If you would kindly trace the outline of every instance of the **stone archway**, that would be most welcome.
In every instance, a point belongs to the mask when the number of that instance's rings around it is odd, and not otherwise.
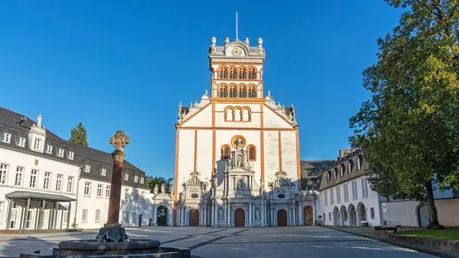
[[[199,226],[199,211],[195,209],[193,209],[190,211],[189,218],[189,226]]]
[[[357,216],[355,206],[352,204],[350,204],[348,209],[349,215],[349,224],[350,226],[354,226],[357,225]]]
[[[348,220],[348,213],[345,206],[343,206],[345,205],[341,206],[340,211],[340,225],[342,226],[346,225],[346,223]]]
[[[366,208],[364,204],[361,201],[357,206],[357,225],[360,226],[364,220],[366,223],[367,219]]]
[[[313,225],[313,209],[310,205],[304,207],[304,225]]]
[[[339,211],[337,207],[335,207],[333,211],[333,224],[334,226],[338,226],[339,225],[340,217]]]
[[[287,213],[284,209],[280,209],[279,211],[278,209],[277,216],[277,226],[287,226]]]
[[[166,206],[162,205],[157,208],[157,216],[156,221],[158,226],[167,226],[168,224],[168,209]]]
[[[235,222],[235,227],[244,227],[245,225],[245,211],[241,208],[239,208],[235,210],[235,216],[234,214]]]

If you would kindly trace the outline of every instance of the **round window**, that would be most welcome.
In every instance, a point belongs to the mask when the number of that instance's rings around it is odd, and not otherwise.
[[[196,193],[194,193],[190,195],[192,196],[190,197],[194,198],[198,198],[200,196]]]
[[[278,198],[282,198],[280,199],[285,198],[285,194],[280,194],[279,193]]]

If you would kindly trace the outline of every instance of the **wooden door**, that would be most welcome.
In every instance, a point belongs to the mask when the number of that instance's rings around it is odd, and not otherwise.
[[[245,225],[245,211],[241,208],[239,208],[235,210],[235,227],[244,227]]]
[[[277,212],[277,225],[280,226],[287,226],[287,214],[285,210],[282,209]]]
[[[304,209],[304,224],[307,225],[313,225],[313,208],[310,206],[306,206]]]
[[[189,218],[189,226],[199,226],[199,211],[195,209],[194,209],[190,211]]]

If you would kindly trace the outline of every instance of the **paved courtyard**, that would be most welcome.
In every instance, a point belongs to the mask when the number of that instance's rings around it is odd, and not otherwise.
[[[192,227],[188,228],[170,227],[158,227],[156,228],[137,228],[127,229],[128,235],[132,238],[147,238],[160,240],[164,246],[186,247],[191,248],[193,257],[236,257],[240,258],[249,257],[267,258],[272,257],[369,257],[373,258],[382,257],[436,257],[429,255],[368,239],[322,227],[296,227],[274,228],[208,228]],[[41,254],[51,253],[52,249],[62,240],[93,239],[97,233],[96,230],[75,233],[56,233],[25,235],[10,235],[4,234],[0,235],[0,257],[17,257],[21,252],[37,250],[41,250]]]

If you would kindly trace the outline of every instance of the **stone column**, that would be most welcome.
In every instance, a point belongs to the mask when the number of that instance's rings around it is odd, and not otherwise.
[[[113,160],[113,169],[111,181],[111,187],[109,203],[107,223],[99,231],[97,238],[99,242],[107,241],[110,242],[125,242],[128,238],[124,229],[119,222],[120,209],[121,191],[123,176],[123,164],[125,156],[123,149],[126,145],[130,143],[130,139],[123,131],[119,130],[110,139],[110,143],[114,146],[115,150],[112,154]]]
[[[158,208],[156,204],[154,204],[153,207],[153,226],[157,226],[157,210]]]
[[[264,203],[262,198],[261,203],[261,227],[264,227]]]
[[[168,208],[168,213],[167,226],[173,226],[173,209],[172,207],[174,206],[170,205]]]
[[[25,215],[24,219],[25,218],[23,222],[21,223],[23,223],[22,227],[24,228],[22,229],[26,229],[26,223],[28,215],[28,213],[30,205],[30,198],[28,198],[27,201],[25,211]]]

